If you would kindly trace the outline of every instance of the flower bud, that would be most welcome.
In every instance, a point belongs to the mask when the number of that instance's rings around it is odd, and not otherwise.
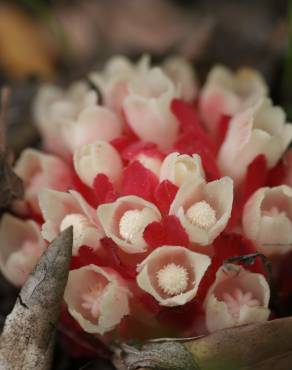
[[[76,172],[81,180],[87,185],[91,187],[95,178],[99,174],[105,174],[109,178],[112,183],[117,183],[120,179],[123,167],[121,159],[118,152],[111,145],[106,142],[102,141],[95,141],[95,142],[88,144],[82,146],[75,150],[73,159],[74,163],[74,167]]]

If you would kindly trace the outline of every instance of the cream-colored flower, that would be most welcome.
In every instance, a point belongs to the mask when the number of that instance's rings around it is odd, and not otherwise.
[[[160,149],[167,149],[173,144],[177,137],[178,131],[178,123],[171,111],[170,106],[171,102],[178,94],[176,87],[170,79],[163,73],[161,69],[156,67],[136,76],[130,82],[128,86],[129,92],[128,96],[124,99],[124,111],[128,124],[141,140],[157,144]]]
[[[121,249],[127,253],[141,253],[146,251],[147,245],[143,237],[143,233],[147,225],[155,221],[160,221],[161,217],[159,210],[155,205],[137,196],[125,196],[119,198],[114,202],[101,205],[98,207],[97,212],[101,225],[102,225],[106,235],[112,239]]]
[[[255,70],[247,68],[243,68],[234,73],[224,66],[218,65],[211,69],[208,76],[205,84],[201,91],[199,108],[203,119],[207,126],[210,132],[216,131],[216,125],[222,115],[226,115],[231,116],[255,103],[258,99],[267,96],[268,88],[263,78],[259,72]]]
[[[194,69],[190,63],[182,57],[177,56],[173,56],[166,59],[162,65],[162,69],[167,75],[174,83],[180,92],[181,98],[187,101],[193,101],[198,93],[198,84],[195,73]]]
[[[131,294],[122,278],[113,270],[109,268],[102,268],[95,265],[88,265],[69,272],[68,282],[65,290],[64,299],[68,307],[68,311],[86,332],[102,335],[114,329],[119,324],[123,317],[130,313],[129,301]]]
[[[103,174],[107,175],[110,181],[115,184],[119,182],[122,172],[123,166],[122,161],[119,154],[113,146],[108,143],[104,141],[95,141],[95,142],[88,144],[82,146],[75,150],[73,159],[74,165],[75,170],[81,180],[87,185],[91,187],[95,178],[99,174]]]
[[[210,245],[216,237],[224,230],[230,217],[231,213],[233,198],[233,182],[229,177],[225,177],[218,180],[207,183],[201,178],[197,178],[184,183],[179,189],[170,207],[169,213],[178,217],[182,225],[185,229],[191,242],[202,245]]]
[[[122,111],[123,102],[128,93],[128,83],[137,75],[138,75],[144,71],[149,69],[150,60],[148,56],[144,56],[135,64],[125,57],[123,56],[113,56],[107,63],[103,71],[99,72],[92,72],[89,77],[92,82],[101,92],[104,105],[118,114],[121,115]]]
[[[178,306],[183,305],[191,300],[195,297],[201,280],[210,264],[210,257],[197,253],[191,251],[186,248],[179,246],[163,246],[156,249],[138,266],[137,270],[139,273],[137,277],[137,282],[140,288],[150,294],[163,306]]]
[[[292,187],[285,185],[272,188],[265,187],[258,190],[252,195],[246,204],[243,211],[243,229],[246,236],[257,243],[257,249],[267,255],[278,254],[282,254],[292,250]]]
[[[97,95],[95,91],[89,88],[87,83],[80,81],[72,84],[68,89],[64,90],[58,87],[51,85],[45,85],[40,88],[34,103],[34,115],[37,126],[43,138],[45,147],[50,151],[66,156],[68,155],[68,150],[61,134],[63,124],[71,121],[77,119],[78,115],[87,107],[96,105],[97,101]]]
[[[160,171],[160,181],[166,180],[170,181],[179,187],[188,181],[193,180],[197,178],[204,179],[205,176],[200,156],[198,154],[194,154],[191,156],[184,154],[180,154],[176,152],[173,152],[166,157],[163,162]]]
[[[115,113],[104,107],[100,106],[90,106],[81,111],[76,120],[69,121],[62,126],[62,133],[64,141],[71,152],[72,153],[81,146],[99,140],[108,142],[122,135],[123,124],[119,117]]]
[[[230,123],[228,132],[218,154],[218,162],[221,170],[224,175],[231,176],[237,185],[241,182],[245,175],[248,166],[257,155],[263,154],[267,161],[268,168],[272,168],[283,154],[292,139],[292,126],[286,123],[286,119],[284,111],[280,107],[272,106],[270,100],[266,99],[258,101],[255,105],[248,109],[235,115]]]
[[[45,221],[42,227],[42,234],[45,239],[50,242],[62,231],[72,225],[73,227],[73,255],[78,255],[79,249],[82,245],[90,247],[96,251],[101,248],[100,239],[104,237],[104,233],[100,225],[94,209],[90,206],[87,203],[80,194],[72,190],[68,193],[45,189],[40,194],[40,206],[44,220]]]
[[[206,321],[207,329],[211,332],[222,329],[248,324],[265,321],[269,318],[270,311],[268,307],[270,296],[270,289],[265,277],[261,274],[248,271],[238,265],[228,264],[220,268],[217,273],[215,282],[210,288],[207,294],[204,304],[206,312]]]
[[[16,211],[20,211],[22,213],[27,213],[30,209],[36,213],[40,213],[38,201],[39,192],[44,188],[49,188],[62,191],[67,190],[71,184],[71,173],[69,168],[66,163],[56,156],[45,154],[37,150],[28,148],[24,150],[21,154],[14,167],[14,172],[23,180],[25,191],[24,201],[19,201],[15,202],[15,207]]]
[[[0,227],[0,269],[3,274],[13,285],[22,286],[25,282],[28,276],[34,268],[39,258],[45,249],[45,243],[42,238],[39,225],[35,222],[31,220],[22,220],[8,214],[3,214]]]

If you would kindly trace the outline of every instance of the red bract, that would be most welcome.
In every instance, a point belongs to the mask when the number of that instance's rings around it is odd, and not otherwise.
[[[284,181],[286,176],[286,174],[289,169],[285,167],[284,161],[281,159],[276,165],[276,166],[269,170],[267,176],[267,181],[266,185],[272,187],[281,185]]]
[[[216,270],[223,264],[226,259],[233,257],[238,257],[246,255],[255,253],[257,252],[256,247],[251,240],[247,239],[242,235],[235,233],[228,234],[222,234],[215,240],[214,244],[214,255],[211,267]],[[253,272],[264,273],[265,275],[266,271],[265,268],[259,258],[256,258],[253,264],[249,265],[244,264],[238,260],[238,264],[243,265],[247,269]]]
[[[99,204],[101,204],[114,201],[117,197],[117,195],[114,190],[113,187],[112,183],[109,181],[108,177],[104,174],[99,174],[94,178],[93,188],[96,201]]]
[[[121,155],[124,160],[130,161],[134,159],[138,154],[143,153],[148,153],[154,157],[162,158],[162,154],[157,150],[157,148],[156,144],[149,142],[142,142],[138,141],[130,144],[123,150]]]
[[[251,195],[260,188],[266,185],[268,174],[266,159],[264,155],[259,155],[251,162],[247,169],[247,173],[244,181],[241,187],[241,190],[239,194],[235,194],[236,196],[233,203],[232,212],[231,217],[228,223],[227,231],[231,231],[240,221],[242,214],[243,208],[245,204]]]
[[[134,139],[130,137],[126,136],[122,136],[118,138],[111,141],[110,144],[121,154],[128,146],[134,142]]]
[[[225,115],[223,115],[220,119],[218,123],[218,126],[215,139],[216,139],[217,148],[219,149],[225,138],[229,127],[230,121],[230,117]]]
[[[177,118],[181,125],[183,132],[191,135],[194,140],[199,140],[205,146],[215,155],[216,150],[215,146],[210,138],[204,130],[201,124],[197,113],[193,106],[190,104],[178,99],[174,99],[171,105],[171,109],[174,114]]]
[[[265,186],[267,180],[268,172],[266,159],[264,155],[259,155],[250,163],[248,167],[247,172],[244,183],[243,182],[242,199],[243,205],[253,193],[261,187]]]
[[[171,204],[178,190],[178,187],[168,180],[163,180],[156,188],[154,194],[154,196],[156,204],[159,208],[163,214],[167,214],[169,210]]]
[[[106,237],[101,240],[101,243],[105,249],[106,255],[105,257],[106,265],[107,266],[112,268],[122,275],[125,279],[134,279],[137,275],[135,267],[129,265],[125,265],[121,260],[117,252],[118,251],[118,247],[117,246],[112,239]]]
[[[154,191],[158,184],[158,179],[151,171],[146,168],[138,161],[134,161],[133,163],[129,164],[127,168],[124,170],[123,177],[121,193],[123,195],[135,195],[145,199],[146,200],[151,202],[153,201]]]
[[[90,264],[94,264],[98,266],[100,266],[104,265],[104,263],[100,257],[95,253],[93,249],[86,246],[82,246],[79,250],[78,256],[72,256],[71,265],[71,270],[79,268]]]
[[[158,320],[165,325],[169,325],[177,330],[182,331],[188,330],[192,327],[194,322],[199,318],[203,317],[204,311],[201,303],[195,299],[185,304],[186,305],[170,308],[163,308],[158,316]]]
[[[186,154],[191,155],[195,153],[199,154],[201,158],[202,162],[206,175],[208,181],[212,181],[220,178],[221,176],[217,163],[216,158],[212,151],[208,150],[210,149],[203,144],[200,140],[195,138],[191,134],[185,133],[180,136],[180,137],[174,145],[174,149],[178,151],[182,154]]]
[[[72,178],[73,189],[75,190],[82,195],[87,202],[93,207],[97,207],[98,203],[97,199],[95,197],[94,191],[82,182],[75,172],[74,171]]]
[[[150,295],[146,293],[140,293],[142,294],[138,294],[137,298],[140,303],[149,311],[155,315],[159,314],[161,312],[162,308],[156,300]]]
[[[147,226],[144,232],[143,236],[145,240],[150,247],[155,248],[163,245],[167,245],[188,246],[189,242],[187,233],[182,226],[176,216],[165,216],[161,222],[154,222]]]

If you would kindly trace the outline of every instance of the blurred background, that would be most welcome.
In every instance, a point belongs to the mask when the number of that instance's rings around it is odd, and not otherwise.
[[[191,60],[202,82],[207,72],[214,63],[223,63],[233,68],[241,66],[251,66],[260,70],[268,81],[274,101],[284,106],[290,118],[292,118],[292,7],[290,0],[247,0],[243,1],[213,0],[50,0],[0,0],[0,85],[9,84],[13,89],[12,103],[13,109],[9,111],[10,128],[17,122],[15,130],[22,128],[20,143],[15,138],[15,132],[12,128],[14,150],[18,152],[35,133],[28,125],[23,126],[27,107],[40,81],[53,81],[66,84],[74,79],[86,76],[88,71],[102,66],[111,55],[118,53],[125,54],[136,60],[142,53],[151,53],[153,61],[158,61],[168,54],[179,54]]]
[[[274,101],[284,106],[292,120],[292,7],[290,0],[247,0],[243,1],[213,0],[50,0],[0,0],[0,86],[7,84],[12,86],[12,107],[9,111],[9,119],[14,148],[17,152],[30,140],[36,137],[36,133],[28,123],[24,124],[29,104],[40,81],[54,81],[67,85],[71,80],[85,76],[89,70],[100,67],[112,55],[118,53],[125,54],[136,60],[142,53],[151,53],[153,61],[158,61],[168,54],[180,54],[192,62],[202,82],[207,72],[214,63],[223,63],[233,68],[241,66],[251,66],[260,70],[268,81]]]

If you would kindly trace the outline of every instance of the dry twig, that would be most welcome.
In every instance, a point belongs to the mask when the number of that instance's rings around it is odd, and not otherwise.
[[[23,287],[20,293],[13,310],[6,320],[2,334],[0,338],[0,366],[1,370],[46,370],[50,368],[51,364],[56,328],[65,287],[67,280],[72,251],[72,226],[60,234],[48,248],[41,258],[35,269]]]

